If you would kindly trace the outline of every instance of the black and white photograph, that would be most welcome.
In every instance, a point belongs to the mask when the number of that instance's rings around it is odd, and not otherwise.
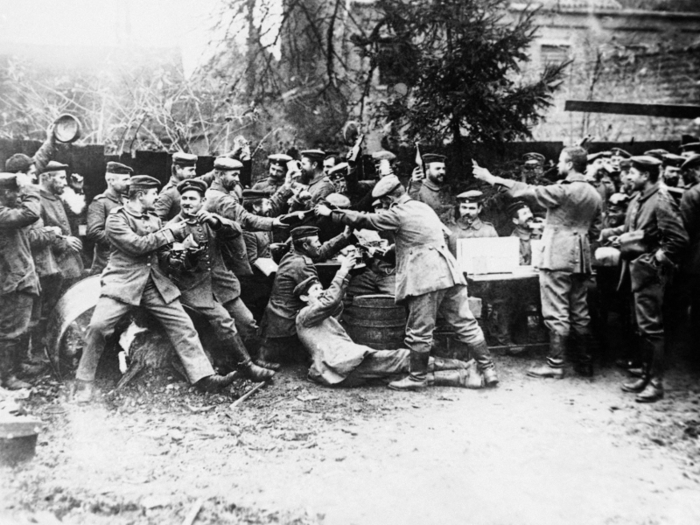
[[[0,5],[0,524],[10,525],[700,525],[700,0],[1,0]]]

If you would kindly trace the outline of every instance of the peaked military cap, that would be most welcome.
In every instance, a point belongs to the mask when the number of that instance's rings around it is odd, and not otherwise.
[[[617,147],[611,149],[611,151],[614,156],[620,156],[627,159],[631,157],[631,154],[625,150]]]
[[[689,153],[691,152],[696,153],[700,153],[700,142],[690,142],[692,143],[688,143],[681,145],[681,150],[685,153]]]
[[[291,156],[281,153],[276,154],[268,155],[268,159],[271,164],[276,164],[286,168],[288,162],[293,160]]]
[[[17,179],[17,175],[14,173],[0,173],[0,189],[11,189],[18,190]]]
[[[67,170],[70,167],[66,164],[61,163],[52,160],[48,162],[41,172],[42,173],[61,171]]]
[[[294,288],[293,292],[296,297],[307,294],[309,289],[315,284],[320,282],[317,276],[311,276],[301,282]]]
[[[297,240],[309,237],[318,236],[319,234],[319,228],[311,226],[302,226],[292,229],[290,233],[292,240]]]
[[[662,157],[664,164],[675,167],[679,167],[683,164],[687,157],[685,157],[671,153],[668,153]]]
[[[111,161],[106,164],[106,173],[119,174],[125,174],[129,175],[133,174],[133,169],[130,167],[120,163]]]
[[[630,168],[632,164],[629,158],[624,158],[619,162],[619,166],[621,170]]]
[[[526,165],[544,165],[545,159],[544,155],[536,152],[531,152],[523,155],[523,160]]]
[[[663,163],[659,159],[653,156],[644,155],[640,156],[634,156],[629,159],[633,167],[634,167],[643,171],[647,171],[651,169],[658,168]]]
[[[401,184],[400,180],[394,175],[389,175],[379,180],[372,190],[371,196],[375,198],[383,197],[387,195],[399,187]]]
[[[516,215],[519,210],[524,208],[528,208],[528,206],[525,202],[518,200],[516,200],[508,205],[507,207],[507,211],[508,213],[511,217]]]
[[[685,170],[688,169],[692,169],[700,167],[700,154],[696,154],[690,157],[682,164],[681,169]]]
[[[6,172],[12,173],[16,173],[21,172],[26,173],[29,169],[31,165],[35,164],[35,161],[27,155],[20,153],[12,155],[5,163],[5,168]]]
[[[342,209],[350,208],[351,202],[349,198],[339,193],[331,193],[325,197],[325,201],[331,206]]]
[[[666,150],[662,149],[658,148],[660,149],[654,149],[644,152],[643,156],[648,156],[656,158],[660,160],[662,160],[664,156],[669,154],[670,153]]]
[[[246,189],[242,191],[242,200],[254,200],[261,199],[269,197],[269,192],[264,191],[260,190]]]
[[[329,176],[334,177],[344,176],[348,169],[350,165],[346,162],[342,162],[329,169],[328,174]]]
[[[370,155],[374,161],[379,161],[384,160],[393,161],[396,159],[396,155],[390,151],[384,150],[380,150],[375,152]]]
[[[184,194],[187,190],[188,191],[192,190],[200,193],[203,197],[206,192],[208,187],[205,181],[198,179],[188,179],[181,182],[177,185],[177,189],[180,194]]]
[[[227,171],[240,170],[243,168],[243,164],[238,160],[227,157],[217,157],[214,162],[213,168],[222,171]]]
[[[594,153],[587,155],[587,162],[590,163],[600,158],[608,158],[612,156],[612,152],[610,151],[603,151]]]
[[[444,155],[430,153],[422,154],[422,159],[424,164],[437,163],[445,163],[447,157]]]
[[[306,157],[314,161],[322,161],[326,157],[326,153],[322,150],[318,149],[310,149],[308,150],[304,150],[299,154],[303,157]]]
[[[146,190],[160,187],[160,182],[156,179],[148,175],[137,175],[130,178],[130,189],[142,190]]]
[[[177,152],[172,155],[172,163],[182,167],[195,167],[198,157],[195,155],[182,152]]]
[[[455,197],[456,199],[462,202],[479,203],[483,202],[483,192],[476,190],[471,190],[461,193]]]

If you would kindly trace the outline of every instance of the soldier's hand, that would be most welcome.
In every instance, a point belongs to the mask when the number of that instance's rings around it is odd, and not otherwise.
[[[353,231],[353,227],[346,225],[346,226],[343,232],[343,236],[347,239],[348,239],[352,236],[354,229]]]
[[[423,169],[419,166],[417,166],[413,171],[411,177],[412,181],[416,182],[420,181],[424,178],[424,174]]]
[[[175,222],[166,224],[164,228],[170,230],[173,235],[176,239],[180,239],[184,238],[186,228],[186,224],[183,220],[183,222]]]
[[[196,215],[196,220],[201,223],[206,223],[213,227],[217,226],[219,221],[214,215],[204,209],[200,209],[200,211]]]
[[[315,207],[315,211],[316,215],[320,216],[324,216],[326,217],[330,216],[332,212],[330,208],[324,204],[319,204]]]
[[[485,168],[480,166],[474,162],[473,165],[472,172],[474,176],[478,180],[480,180],[489,184],[493,184],[495,177],[491,174],[489,170]]]
[[[54,129],[55,131],[55,122],[53,122],[48,126],[46,134],[46,139],[51,142],[55,141]]]
[[[48,226],[44,228],[46,231],[54,233],[54,235],[58,236],[61,235],[61,231],[60,227],[56,226]]]
[[[78,238],[71,236],[69,236],[65,238],[67,245],[70,250],[74,252],[80,252],[82,249],[82,242]]]
[[[273,228],[289,228],[289,225],[286,224],[281,221],[280,218],[274,218],[273,222],[272,224]]]
[[[341,263],[341,269],[348,272],[354,268],[356,264],[357,260],[356,254],[354,252],[340,259]]]
[[[666,256],[664,251],[660,248],[655,252],[654,256],[656,261],[663,266],[667,267],[671,267],[673,266],[673,262]]]

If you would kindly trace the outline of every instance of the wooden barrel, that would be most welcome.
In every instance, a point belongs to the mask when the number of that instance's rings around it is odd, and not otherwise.
[[[352,305],[346,308],[343,314],[343,322],[349,335],[354,342],[368,346],[375,349],[392,349],[405,348],[404,340],[407,317],[405,306],[395,304],[395,299],[393,295],[364,295],[354,297]]]

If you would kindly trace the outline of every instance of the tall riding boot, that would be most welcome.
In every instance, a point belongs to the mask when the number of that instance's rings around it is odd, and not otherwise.
[[[4,364],[7,368],[3,381],[3,385],[6,389],[11,390],[28,389],[32,387],[32,385],[20,380],[16,375],[20,368],[22,356],[22,346],[17,342],[7,342],[3,345],[5,355]]]
[[[269,361],[263,358],[263,352],[264,342],[262,338],[256,334],[253,334],[245,339],[244,344],[249,351],[250,356],[256,356],[252,361],[260,367],[272,370],[277,371],[281,368],[280,364],[275,362]]]
[[[465,369],[468,367],[468,363],[459,359],[455,359],[436,357],[431,356],[429,360],[429,371],[434,372],[448,370],[454,370]]]
[[[436,371],[428,375],[429,383],[435,386],[448,386],[475,389],[479,389],[483,387],[483,376],[478,372],[475,361],[471,361],[467,369]]]
[[[587,330],[581,333],[576,333],[573,339],[574,348],[573,363],[574,371],[579,375],[585,377],[592,377],[594,372],[592,356],[593,352],[597,347],[597,342],[591,332]]]
[[[250,379],[257,382],[261,381],[265,381],[272,378],[275,374],[275,371],[263,368],[253,363],[247,350],[239,334],[235,334],[228,339],[231,345],[231,350],[238,361],[238,365],[242,370],[245,376]]]
[[[418,390],[423,389],[429,386],[428,378],[429,360],[430,356],[429,352],[429,348],[419,351],[411,350],[410,359],[410,371],[409,375],[402,379],[389,383],[388,387],[393,390]]]
[[[664,362],[665,342],[664,338],[660,338],[648,342],[651,362],[650,369],[650,379],[643,391],[636,396],[635,401],[642,403],[651,403],[663,398],[664,394],[663,383],[664,371]]]
[[[642,362],[642,371],[641,376],[633,380],[624,382],[621,386],[621,388],[624,392],[635,393],[640,393],[646,388],[651,379],[651,361]]]
[[[490,387],[496,387],[499,381],[497,376],[492,358],[488,347],[485,341],[483,340],[477,343],[468,344],[469,351],[475,360],[477,364],[479,372],[483,375],[485,386]]]
[[[531,377],[550,378],[555,378],[560,379],[564,377],[564,359],[565,353],[566,337],[560,334],[554,332],[550,332],[550,350],[545,364],[538,366],[534,366],[527,371],[527,375]]]

